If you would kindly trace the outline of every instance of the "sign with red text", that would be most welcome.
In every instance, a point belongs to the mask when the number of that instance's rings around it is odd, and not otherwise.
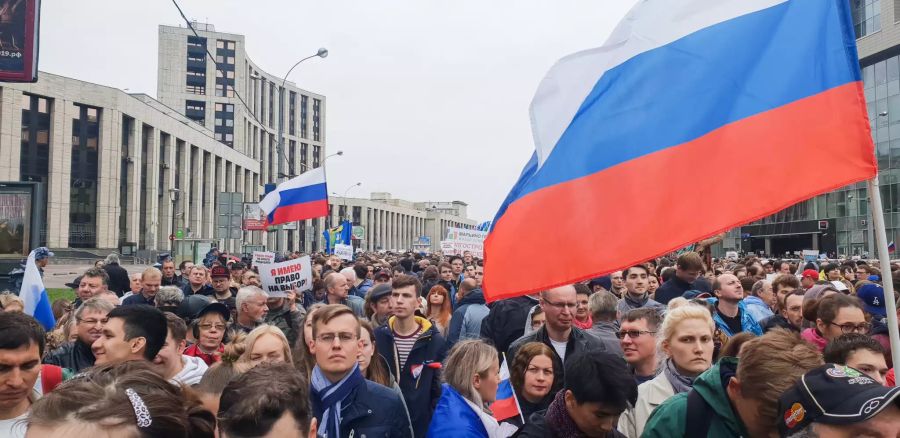
[[[263,264],[258,266],[262,288],[271,297],[284,297],[290,291],[296,288],[297,292],[301,292],[312,289],[311,261],[309,256],[305,256],[300,258],[279,263]]]

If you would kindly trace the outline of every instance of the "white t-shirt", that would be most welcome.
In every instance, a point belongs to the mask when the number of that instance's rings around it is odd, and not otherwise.
[[[567,342],[558,342],[554,340],[550,339],[550,341],[554,349],[560,358],[562,362],[564,362],[566,353]]]
[[[9,438],[24,438],[26,433],[26,420],[30,411],[27,411],[16,418],[5,420],[0,420],[0,437]]]

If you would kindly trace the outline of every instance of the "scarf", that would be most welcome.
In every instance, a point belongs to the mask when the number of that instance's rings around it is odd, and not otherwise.
[[[634,299],[629,293],[625,292],[622,298],[628,303],[629,307],[634,308],[640,308],[647,304],[649,300],[649,294],[645,293],[638,299]]]
[[[545,418],[548,426],[548,430],[553,431],[553,437],[581,438],[587,436],[579,430],[577,426],[568,413],[565,404],[565,390],[560,390],[551,403],[547,411]]]
[[[573,318],[572,323],[577,327],[581,329],[586,330],[592,328],[593,324],[592,319],[590,315],[588,315],[587,320],[583,322],[578,320],[577,318]]]
[[[663,371],[665,374],[666,378],[672,386],[676,394],[690,391],[694,382],[694,378],[684,376],[680,374],[671,358],[668,358],[665,363],[665,367]]]
[[[185,355],[199,358],[203,360],[208,366],[212,366],[215,363],[221,361],[221,356],[224,351],[224,345],[221,343],[215,353],[211,354],[205,353],[200,349],[198,344],[194,344],[188,348],[182,353]]]
[[[356,362],[353,369],[342,379],[336,383],[331,383],[324,375],[318,365],[314,367],[311,378],[311,392],[310,397],[314,405],[324,407],[320,424],[324,432],[323,436],[327,438],[335,438],[339,437],[341,414],[342,407],[340,403],[360,385],[365,383],[365,379],[359,370],[359,366]]]

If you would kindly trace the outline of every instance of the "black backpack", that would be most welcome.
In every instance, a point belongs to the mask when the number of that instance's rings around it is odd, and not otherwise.
[[[693,438],[707,437],[711,423],[711,420],[715,413],[711,406],[707,402],[696,390],[692,389],[688,394],[687,398],[686,415],[686,421],[684,437]]]

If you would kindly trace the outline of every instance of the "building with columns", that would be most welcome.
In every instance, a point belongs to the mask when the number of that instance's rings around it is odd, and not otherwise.
[[[432,252],[440,252],[440,242],[446,234],[448,227],[463,228],[475,228],[477,222],[467,218],[467,204],[461,201],[441,202],[413,202],[392,198],[391,193],[381,192],[371,193],[370,199],[334,197],[329,198],[330,219],[332,224],[337,224],[346,219],[350,219],[354,226],[362,226],[365,231],[364,237],[354,244],[364,251],[395,250],[400,251],[425,248],[413,246],[419,242],[428,241]]]

